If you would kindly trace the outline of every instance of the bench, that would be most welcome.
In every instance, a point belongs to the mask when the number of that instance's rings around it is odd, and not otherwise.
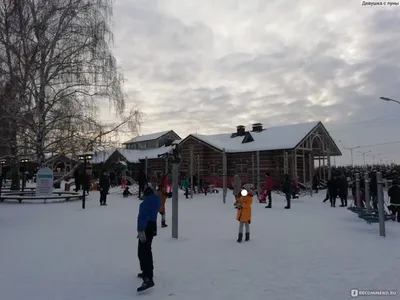
[[[54,192],[55,195],[51,196],[45,196],[25,195],[21,194],[23,193],[5,194],[0,196],[0,202],[4,202],[4,200],[15,200],[21,203],[24,201],[30,201],[43,200],[45,204],[46,202],[47,204],[47,200],[65,200],[65,202],[67,202],[73,200],[81,200],[84,196],[80,193],[66,192]]]

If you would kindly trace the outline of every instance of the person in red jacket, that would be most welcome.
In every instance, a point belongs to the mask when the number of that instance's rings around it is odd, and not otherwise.
[[[271,196],[273,185],[273,181],[272,177],[268,171],[266,174],[265,180],[264,189],[266,192],[268,199],[268,205],[264,208],[271,208],[272,206],[272,194]]]

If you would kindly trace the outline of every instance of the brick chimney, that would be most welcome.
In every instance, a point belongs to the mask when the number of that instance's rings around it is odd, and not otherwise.
[[[245,126],[241,125],[240,125],[236,127],[237,131],[237,136],[244,136],[245,134]]]
[[[260,123],[254,123],[256,124],[252,124],[252,132],[259,132],[263,131],[263,125]]]

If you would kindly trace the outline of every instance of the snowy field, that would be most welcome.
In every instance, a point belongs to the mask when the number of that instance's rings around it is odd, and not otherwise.
[[[285,203],[282,197],[274,195],[273,209],[265,209],[264,205],[254,202],[250,242],[236,243],[238,223],[235,219],[236,211],[233,207],[233,199],[229,191],[228,204],[222,204],[221,193],[207,196],[197,196],[193,199],[180,198],[179,232],[180,238],[176,240],[171,239],[171,201],[167,202],[168,228],[160,228],[153,244],[155,263],[155,287],[139,296],[135,290],[142,282],[135,277],[139,270],[137,256],[136,221],[139,202],[134,196],[127,199],[118,194],[110,194],[107,207],[99,207],[98,192],[93,192],[89,197],[85,211],[81,210],[81,202],[45,204],[21,204],[1,203],[0,208],[0,300],[122,300],[142,297],[153,300],[175,299],[180,300],[258,300],[262,299],[277,300],[350,299],[350,289],[385,290],[400,290],[400,224],[391,221],[387,223],[387,238],[380,238],[377,224],[370,225],[343,207],[330,208],[329,203],[320,203],[325,193],[292,201],[292,210],[283,210]],[[367,299],[397,299],[399,295],[393,297],[371,296]]]

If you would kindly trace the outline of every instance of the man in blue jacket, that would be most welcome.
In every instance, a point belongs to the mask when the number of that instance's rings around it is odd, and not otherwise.
[[[138,255],[140,266],[142,272],[138,274],[138,277],[143,279],[143,284],[136,290],[139,292],[146,290],[154,286],[153,275],[153,268],[152,243],[153,237],[157,235],[157,217],[160,207],[161,202],[159,196],[155,194],[151,187],[146,187],[144,191],[144,199],[139,208],[137,227],[139,241],[138,242]]]

